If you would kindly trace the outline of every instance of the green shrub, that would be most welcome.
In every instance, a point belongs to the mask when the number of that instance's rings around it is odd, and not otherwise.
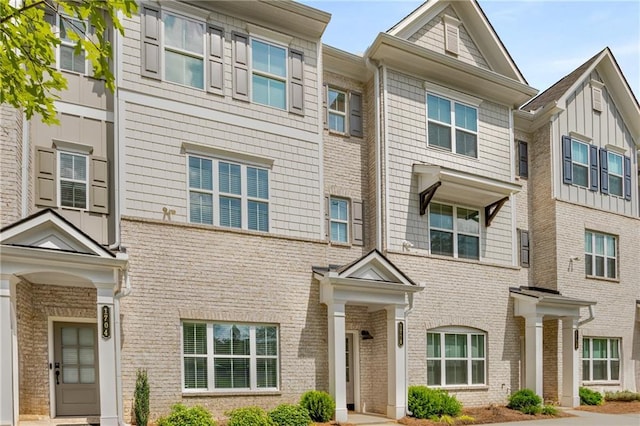
[[[585,387],[579,387],[580,405],[601,405],[603,402],[603,396],[598,392]]]
[[[216,426],[216,423],[209,412],[201,406],[187,407],[184,405],[179,403],[172,406],[172,411],[167,417],[161,418],[157,421],[157,426],[192,426],[196,425],[201,426]]]
[[[307,409],[299,405],[287,404],[281,404],[269,413],[269,416],[273,422],[279,426],[309,426],[312,422]]]
[[[614,392],[605,392],[604,399],[607,401],[634,401],[636,400],[640,401],[640,393],[637,393],[629,391],[618,391]]]
[[[421,419],[427,419],[433,416],[440,417],[444,415],[452,416],[456,416],[460,414],[462,407],[461,403],[454,396],[450,395],[445,390],[428,388],[424,386],[409,386],[408,405],[409,410],[412,414],[412,416]]]
[[[542,407],[539,405],[527,405],[529,406],[525,406],[521,407],[519,411],[520,411],[525,414],[534,415],[540,414],[542,411]]]
[[[546,415],[555,416],[558,414],[558,410],[555,406],[551,405],[543,405],[541,410],[542,414]]]
[[[335,411],[335,402],[331,396],[327,393],[322,391],[308,391],[301,396],[300,405],[307,410],[312,420],[316,422],[327,422],[331,420]]]
[[[143,369],[138,369],[136,375],[136,384],[134,394],[134,410],[136,425],[141,426],[147,426],[149,414],[149,396],[150,392],[148,380],[147,371]]]
[[[535,409],[530,409],[527,407],[540,407],[542,400],[535,392],[530,389],[522,389],[510,395],[509,400],[507,407],[511,409],[517,410],[527,414],[533,414],[524,410],[535,411]]]
[[[441,423],[443,423],[449,425],[454,425],[455,421],[456,420],[452,417],[448,415],[441,415],[438,421]]]
[[[226,426],[274,426],[275,424],[264,410],[258,407],[245,407],[232,410],[228,412],[229,418]]]

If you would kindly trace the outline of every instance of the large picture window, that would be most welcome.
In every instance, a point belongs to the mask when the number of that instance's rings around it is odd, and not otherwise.
[[[171,13],[164,13],[164,71],[165,79],[172,82],[200,89],[204,89],[204,37],[205,31],[203,23],[184,18]]]
[[[473,107],[438,96],[428,93],[427,98],[428,144],[431,146],[440,147],[459,154],[472,157],[477,157],[477,143],[478,131],[477,108]]]
[[[253,39],[251,42],[252,58],[252,97],[254,102],[283,109],[286,108],[287,59],[287,49],[258,40]]]
[[[208,224],[267,232],[269,231],[269,173],[266,169],[196,156],[188,156],[189,205],[189,221],[193,223]]]
[[[429,209],[429,223],[431,247],[431,253],[439,255],[478,260],[480,251],[480,211],[463,207],[442,204],[431,202]]]
[[[589,231],[585,231],[585,271],[587,276],[592,276],[616,279],[617,275],[617,259],[616,252],[617,238],[612,235],[605,234]]]
[[[196,323],[184,322],[182,327],[183,335],[183,386],[185,390],[277,390],[279,386],[279,360],[278,327],[271,325],[216,323]]]
[[[614,338],[600,338],[584,337],[583,342],[582,369],[583,371],[582,377],[584,382],[599,381],[616,382],[620,380],[620,339]]]
[[[427,334],[427,386],[479,385],[486,384],[486,335],[480,332],[461,329],[452,329],[450,330],[430,330]]]

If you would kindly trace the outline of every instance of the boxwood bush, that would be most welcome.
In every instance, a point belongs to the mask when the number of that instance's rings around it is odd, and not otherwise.
[[[598,392],[585,387],[579,387],[580,405],[600,405],[604,402],[602,394]]]
[[[269,414],[269,416],[273,422],[279,426],[309,426],[312,422],[307,409],[299,405],[287,404],[282,404],[273,409]]]
[[[542,400],[535,392],[530,389],[522,389],[510,395],[509,399],[508,408],[520,411],[526,414],[538,414],[542,411],[541,403],[542,405]]]
[[[327,392],[312,390],[314,391],[309,391],[303,394],[299,404],[307,410],[312,420],[316,422],[327,422],[331,420],[335,411],[335,401]]]
[[[409,386],[408,408],[414,418],[427,419],[434,417],[450,416],[454,417],[460,414],[462,407],[461,403],[454,396],[450,395],[446,391],[439,389],[434,389],[423,386]]]
[[[264,410],[258,407],[246,407],[234,409],[229,412],[228,411],[229,419],[226,426],[275,426],[275,424]]]
[[[633,401],[637,400],[640,401],[640,393],[624,390],[626,391],[605,392],[604,399],[607,401]]]
[[[157,426],[192,426],[196,425],[201,426],[216,426],[216,423],[209,412],[201,406],[187,407],[185,405],[178,403],[173,406],[170,414],[166,417],[160,418],[157,422]]]

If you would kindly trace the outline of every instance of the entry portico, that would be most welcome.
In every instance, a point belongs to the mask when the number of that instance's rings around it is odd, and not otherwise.
[[[46,209],[0,230],[2,247],[0,293],[0,392],[2,403],[0,425],[17,425],[21,414],[55,417],[64,413],[59,404],[64,397],[65,408],[78,415],[99,415],[101,425],[118,425],[123,418],[118,406],[117,362],[118,348],[117,294],[126,278],[128,261],[125,253],[113,253],[93,240],[55,211]],[[18,376],[23,377],[27,369],[40,377],[48,377],[48,390],[42,389],[45,383],[37,383],[24,379],[19,383]],[[45,405],[30,405],[20,400],[23,395],[33,395],[37,386]],[[40,348],[31,353],[23,344]],[[75,300],[76,304],[66,304],[65,300]]]
[[[578,327],[587,321],[593,319],[593,307],[597,302],[583,300],[564,296],[557,291],[533,287],[510,288],[510,294],[514,301],[514,315],[523,317],[525,321],[525,387],[534,390],[537,395],[543,397],[543,320],[550,319],[562,319],[562,385],[560,402],[562,406],[575,407],[580,405],[579,390],[580,377],[579,372],[579,366],[580,360]],[[589,308],[590,317],[580,322],[580,308]]]
[[[397,419],[403,417],[406,413],[406,333],[408,310],[413,306],[413,294],[425,289],[412,281],[378,251],[374,250],[352,263],[341,267],[314,268],[315,277],[320,283],[320,301],[327,306],[328,318],[329,382],[330,391],[336,402],[335,421],[342,422],[347,420],[347,397],[345,344],[347,331],[345,325],[347,305],[366,306],[369,312],[386,311],[387,400],[386,407],[386,417]],[[364,411],[357,397],[354,405],[355,411]]]

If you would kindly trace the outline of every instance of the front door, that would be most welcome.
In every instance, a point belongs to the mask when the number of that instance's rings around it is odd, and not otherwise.
[[[100,411],[99,396],[97,334],[96,325],[91,323],[54,323],[54,380],[57,416],[80,416],[99,415]]]
[[[347,333],[346,336],[345,348],[346,354],[346,362],[345,366],[346,374],[346,394],[347,410],[355,410],[354,399],[354,374],[353,351],[353,341],[354,335],[351,333]]]

